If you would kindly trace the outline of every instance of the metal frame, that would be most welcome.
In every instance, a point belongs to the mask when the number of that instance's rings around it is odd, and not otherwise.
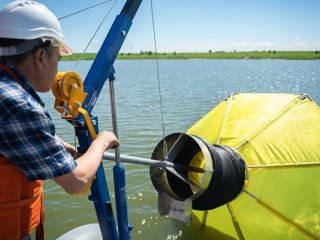
[[[117,136],[117,127],[115,103],[113,84],[115,79],[114,75],[115,71],[113,65],[130,28],[134,17],[142,1],[143,0],[127,0],[120,14],[116,17],[91,67],[84,81],[84,89],[87,94],[82,106],[88,113],[92,122],[96,132],[98,132],[98,118],[91,115],[92,110],[97,100],[106,80],[109,80],[110,97],[110,101],[112,117],[113,131]],[[118,147],[115,151],[116,164],[113,169],[114,179],[118,227],[117,227],[113,212],[105,174],[102,162],[96,174],[96,178],[93,182],[91,188],[91,194],[88,199],[93,201],[102,235],[103,239],[115,240],[116,239],[130,239],[130,231],[132,228],[128,223],[128,217],[126,195],[125,168],[121,163],[119,150]],[[82,115],[79,115],[76,121],[77,125],[76,132],[79,142],[79,152],[85,152],[93,141],[90,136],[89,132]]]

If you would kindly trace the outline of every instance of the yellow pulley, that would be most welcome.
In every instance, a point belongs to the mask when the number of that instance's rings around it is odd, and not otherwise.
[[[93,127],[90,117],[88,113],[85,109],[81,107],[87,95],[83,89],[83,83],[81,78],[79,74],[70,70],[69,72],[58,72],[53,82],[51,87],[53,94],[56,98],[54,106],[57,111],[61,113],[62,118],[73,119],[77,118],[77,117],[80,112],[83,116],[86,123],[92,139],[96,139],[96,134]]]
[[[82,79],[78,73],[71,71],[66,72],[58,72],[52,84],[52,90],[53,94],[56,98],[54,106],[56,110],[60,112],[64,118],[76,118],[79,112],[79,108],[82,104],[87,94],[84,92]]]

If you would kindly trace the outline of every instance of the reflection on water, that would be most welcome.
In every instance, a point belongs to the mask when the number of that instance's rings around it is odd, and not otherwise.
[[[320,100],[320,61],[250,60],[160,60],[159,64],[165,135],[175,132],[184,132],[216,105],[233,93],[246,92],[306,93],[319,104]],[[159,99],[158,86],[156,75],[156,62],[148,60],[117,61],[115,65],[116,73],[115,87],[119,137],[121,142],[120,153],[129,155],[149,158],[157,143],[163,138]],[[178,221],[163,217],[159,217],[157,210],[157,194],[152,185],[149,176],[149,169],[145,166],[126,164],[127,195],[129,214],[129,222],[134,227],[131,234],[133,239],[205,239],[208,229],[204,233],[200,227],[196,232],[196,236],[190,237],[191,230]],[[46,231],[47,239],[54,239],[71,229],[89,223],[97,222],[93,205],[86,197],[79,197],[67,195],[56,185],[51,181],[45,181],[45,193]],[[41,95],[56,125],[58,135],[72,144],[74,143],[74,132],[73,127],[60,117],[53,109],[53,98],[51,93]],[[106,84],[93,111],[93,115],[98,115],[100,130],[111,130],[111,120],[109,103],[108,84]],[[105,162],[105,168],[110,194],[114,200],[112,170],[113,162]],[[77,71],[84,77],[91,65],[92,61],[84,61],[79,63]],[[60,71],[66,71],[73,68],[75,62],[60,62]]]

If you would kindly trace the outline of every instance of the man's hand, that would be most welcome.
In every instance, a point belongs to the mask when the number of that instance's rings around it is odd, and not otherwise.
[[[115,148],[120,145],[120,143],[119,141],[114,134],[115,133],[104,131],[102,131],[97,137],[94,141],[100,142],[99,143],[104,145],[105,150],[107,150],[111,148]]]

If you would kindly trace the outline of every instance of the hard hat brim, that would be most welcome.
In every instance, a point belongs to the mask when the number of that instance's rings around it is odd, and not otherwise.
[[[59,44],[60,54],[64,56],[70,55],[73,54],[73,50],[63,42],[57,39],[55,39]]]

